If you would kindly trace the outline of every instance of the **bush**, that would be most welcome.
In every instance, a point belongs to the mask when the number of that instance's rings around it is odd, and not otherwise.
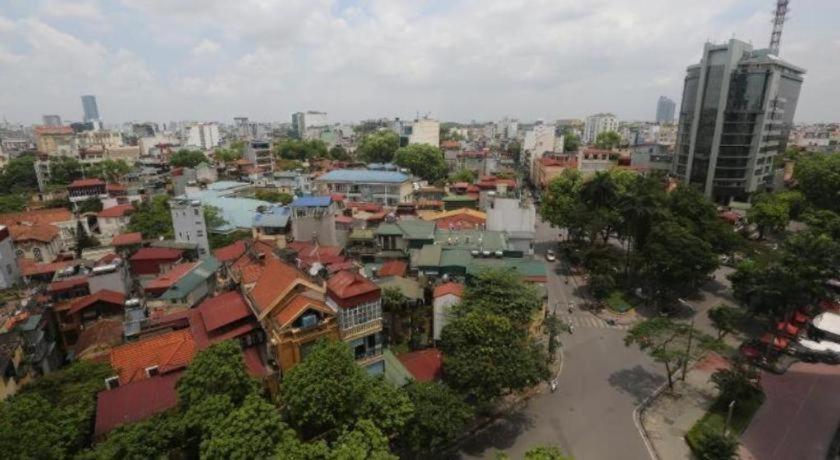
[[[739,444],[737,439],[729,434],[717,433],[707,433],[697,441],[694,450],[695,455],[702,460],[730,460],[736,458],[737,450]]]
[[[685,437],[687,443],[694,453],[701,458],[716,458],[714,457],[702,457],[702,449],[709,446],[704,445],[704,438],[718,436],[722,434],[725,426],[730,399],[718,398],[709,410],[689,431]],[[756,391],[744,399],[736,402],[728,432],[738,437],[746,429],[755,413],[764,401],[764,393]]]
[[[612,291],[606,299],[606,303],[610,309],[616,312],[620,313],[624,313],[628,311],[633,308],[624,298],[620,291]]]

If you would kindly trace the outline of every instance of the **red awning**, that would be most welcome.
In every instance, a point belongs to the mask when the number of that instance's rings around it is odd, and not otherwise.
[[[770,343],[771,339],[773,342],[773,347],[777,349],[782,350],[787,348],[789,344],[789,340],[783,337],[775,336],[769,333],[766,333],[761,340],[764,343]]]
[[[806,323],[809,321],[809,317],[805,314],[799,311],[796,311],[792,319],[793,322],[798,323],[801,325]]]
[[[777,331],[782,332],[788,334],[792,336],[796,336],[799,332],[799,328],[796,326],[790,323],[779,322],[777,325]]]

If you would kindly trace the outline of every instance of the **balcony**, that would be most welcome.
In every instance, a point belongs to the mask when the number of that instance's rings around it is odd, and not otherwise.
[[[372,321],[362,324],[357,325],[341,330],[341,334],[342,340],[347,341],[353,340],[382,330],[383,324],[382,319],[379,318]]]

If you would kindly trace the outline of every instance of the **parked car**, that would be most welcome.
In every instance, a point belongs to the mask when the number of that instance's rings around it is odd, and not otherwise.
[[[546,255],[545,256],[547,261],[553,262],[556,261],[556,255],[554,251],[550,249],[546,251]]]

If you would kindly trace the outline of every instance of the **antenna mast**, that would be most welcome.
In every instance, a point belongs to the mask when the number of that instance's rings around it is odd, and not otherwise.
[[[772,21],[773,25],[769,47],[771,54],[778,56],[779,52],[782,31],[788,9],[789,0],[777,0],[776,8],[774,12],[774,16]]]

